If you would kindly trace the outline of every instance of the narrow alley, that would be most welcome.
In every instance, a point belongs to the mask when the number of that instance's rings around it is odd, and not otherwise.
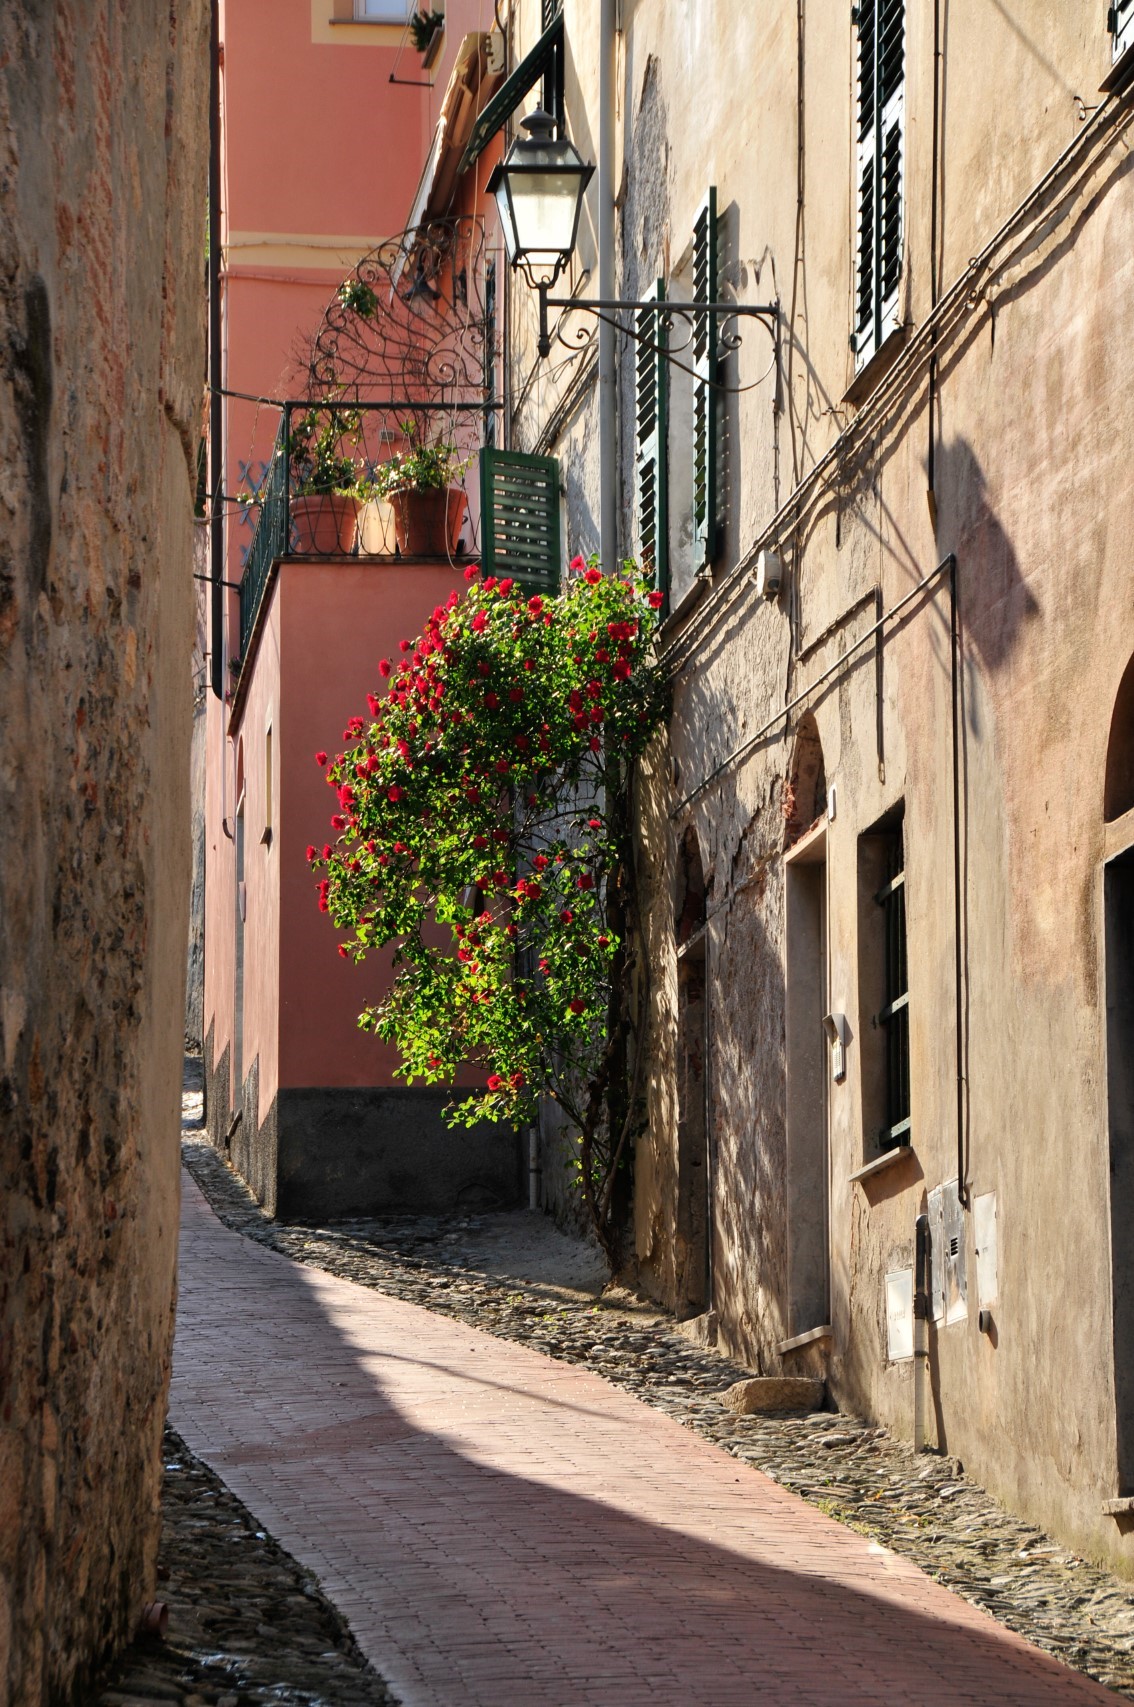
[[[1106,1690],[1057,1664],[890,1552],[833,1521],[600,1378],[415,1306],[285,1259],[222,1227],[193,1181],[184,1179],[181,1286],[171,1406],[171,1423],[289,1552],[312,1571],[347,1618],[360,1647],[407,1707],[593,1702],[816,1703],[1045,1703],[1113,1699]]]

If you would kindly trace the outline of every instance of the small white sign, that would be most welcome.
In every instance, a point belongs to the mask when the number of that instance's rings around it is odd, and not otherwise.
[[[885,1277],[886,1310],[889,1360],[896,1361],[912,1359],[914,1353],[913,1336],[913,1270],[908,1269],[889,1273]]]
[[[998,1253],[996,1203],[996,1193],[988,1193],[973,1199],[973,1220],[977,1276],[978,1308],[985,1309],[996,1303],[998,1296]]]

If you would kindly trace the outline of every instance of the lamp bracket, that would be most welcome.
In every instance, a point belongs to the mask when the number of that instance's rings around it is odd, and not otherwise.
[[[773,342],[773,364],[778,369],[781,317],[780,303],[748,304],[730,301],[684,302],[667,298],[635,301],[594,298],[553,298],[548,293],[555,280],[535,281],[539,296],[539,320],[538,351],[542,359],[550,354],[552,341],[548,313],[550,309],[591,314],[634,342],[655,350],[670,364],[691,373],[695,371],[677,358],[692,344],[700,322],[716,322],[718,359],[738,349],[743,341],[737,328],[729,323],[744,318],[760,320]],[[567,349],[578,349],[590,336],[582,327],[568,334],[557,325],[553,337]],[[659,344],[638,324],[641,316],[650,316],[652,327],[667,334],[665,344]],[[714,389],[731,392],[747,390],[752,386],[729,387],[713,381]],[[672,333],[679,328],[685,333],[680,344],[673,345]]]

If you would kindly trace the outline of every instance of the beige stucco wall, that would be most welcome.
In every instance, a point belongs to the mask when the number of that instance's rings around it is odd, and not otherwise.
[[[0,10],[0,717],[0,1441],[0,1703],[84,1697],[91,1663],[129,1635],[155,1584],[160,1456],[172,1333],[178,1199],[178,1109],[188,895],[192,483],[203,368],[201,277],[207,107],[206,8],[202,0],[174,0],[160,12],[136,0],[110,8],[76,0],[11,4]]]
[[[674,905],[679,840],[694,825],[709,878],[715,1301],[723,1344],[758,1368],[822,1368],[839,1403],[910,1433],[913,1366],[887,1361],[884,1274],[912,1265],[915,1220],[931,1190],[957,1175],[952,772],[948,577],[941,575],[886,634],[837,668],[848,647],[951,551],[958,556],[965,1174],[972,1195],[997,1194],[1000,1282],[992,1335],[978,1334],[972,1216],[964,1217],[969,1289],[965,1319],[931,1329],[931,1437],[1009,1501],[1084,1551],[1134,1575],[1134,1544],[1101,1509],[1120,1489],[1115,1459],[1107,1098],[1101,952],[1102,780],[1113,695],[1134,647],[1129,532],[1131,403],[1125,333],[1134,318],[1129,108],[1112,100],[1087,124],[1110,59],[1104,7],[957,0],[943,11],[937,289],[931,285],[933,7],[908,8],[903,343],[848,399],[853,258],[853,30],[838,0],[797,7],[642,2],[624,7],[617,56],[621,294],[634,296],[660,273],[679,283],[695,214],[710,181],[717,185],[723,290],[743,301],[781,302],[781,387],[765,380],[769,340],[748,321],[724,405],[725,546],[702,604],[669,631],[675,700],[669,739],[642,774],[643,868],[654,997],[648,1125],[637,1146],[636,1247],[641,1282],[671,1303],[681,1304],[677,1200]],[[814,713],[838,810],[826,829],[827,1001],[850,1022],[847,1080],[828,1088],[831,1340],[783,1354],[779,1342],[816,1323],[791,1320],[785,1012],[793,976],[786,940],[785,791],[802,711]],[[859,835],[904,802],[911,1001],[912,1155],[867,1183],[849,1177],[874,1152],[864,1130],[861,1069],[872,1018],[860,990]],[[572,537],[591,542],[597,503],[593,387],[549,446],[562,459]],[[598,131],[597,6],[567,0],[569,128],[591,158]],[[990,242],[994,251],[940,318],[934,523],[928,501],[928,347],[916,330]],[[514,425],[520,443],[534,445],[581,360],[529,387]],[[767,605],[733,568],[765,537],[789,562],[786,594]],[[709,773],[830,667],[835,676],[689,805],[681,802]],[[625,546],[634,546],[630,356],[623,345],[620,486]],[[1070,145],[1067,166],[1002,238],[997,232]],[[522,308],[512,366],[518,398],[532,360]],[[670,432],[671,477],[678,492],[687,443]],[[520,34],[538,29],[535,5],[522,0]]]

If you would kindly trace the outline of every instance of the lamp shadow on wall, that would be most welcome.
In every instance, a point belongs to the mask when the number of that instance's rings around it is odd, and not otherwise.
[[[1040,616],[1041,607],[1024,574],[1010,538],[990,501],[983,467],[967,438],[957,437],[940,445],[936,454],[934,487],[937,505],[939,552],[953,551],[957,559],[958,618],[966,728],[976,737],[980,737],[980,696],[972,679],[972,663],[976,662],[987,676],[997,675],[1010,666],[1028,624]]]

